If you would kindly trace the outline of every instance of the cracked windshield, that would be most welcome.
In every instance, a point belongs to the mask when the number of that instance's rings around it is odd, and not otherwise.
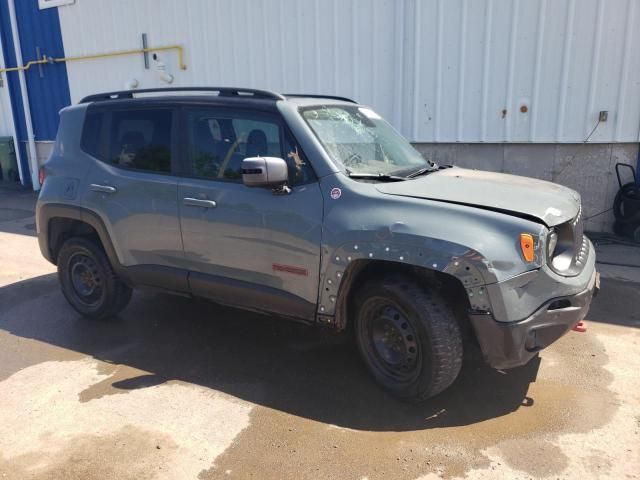
[[[434,164],[427,160],[384,120],[371,109],[355,106],[324,106],[304,109],[301,112],[303,117],[332,159],[351,176],[394,176],[405,177],[424,170],[436,168]]]

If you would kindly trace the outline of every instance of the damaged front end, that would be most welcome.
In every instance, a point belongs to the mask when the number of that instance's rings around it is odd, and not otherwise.
[[[487,285],[487,293],[491,301],[491,310],[470,312],[470,318],[487,363],[496,368],[502,369],[515,367],[526,363],[541,350],[557,340],[585,318],[592,299],[599,289],[599,275],[596,270],[595,249],[583,232],[583,222],[580,210],[576,217],[549,230],[544,241],[546,248],[546,262],[538,269],[523,273],[505,281]]]

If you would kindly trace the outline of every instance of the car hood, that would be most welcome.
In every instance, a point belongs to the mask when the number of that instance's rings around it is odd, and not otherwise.
[[[580,195],[573,190],[550,182],[513,175],[453,167],[444,169],[406,181],[391,183],[376,183],[377,190],[385,194],[402,196],[467,205],[511,214],[524,217],[533,217],[550,227],[566,222],[576,217],[580,209]]]

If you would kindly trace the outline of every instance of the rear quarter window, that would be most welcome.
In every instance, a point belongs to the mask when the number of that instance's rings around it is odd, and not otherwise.
[[[88,111],[85,117],[82,133],[81,142],[81,149],[85,152],[92,156],[102,160],[105,160],[104,152],[101,143],[104,113],[102,112]]]

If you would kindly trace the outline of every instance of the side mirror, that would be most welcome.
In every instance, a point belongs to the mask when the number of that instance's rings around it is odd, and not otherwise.
[[[250,157],[244,159],[241,166],[243,183],[249,187],[275,187],[283,185],[288,181],[288,167],[286,161],[280,158],[274,157]]]

